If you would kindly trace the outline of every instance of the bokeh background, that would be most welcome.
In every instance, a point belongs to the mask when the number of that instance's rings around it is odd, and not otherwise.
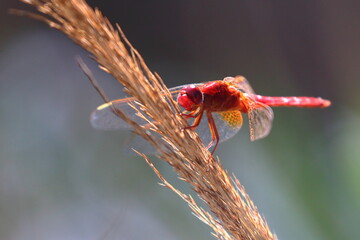
[[[235,173],[279,239],[360,239],[360,82],[360,2],[328,0],[300,1],[264,1],[260,0],[216,1],[105,0],[88,2],[100,9],[114,23],[119,23],[132,43],[140,52],[152,70],[158,72],[169,87],[194,82],[202,82],[240,74],[246,76],[256,91],[263,95],[300,95],[319,96],[332,100],[333,105],[327,109],[274,109],[275,115],[273,130],[267,138],[253,143],[249,142],[247,125],[237,136],[221,145],[216,152],[225,168]],[[6,14],[8,8],[28,9],[25,5],[12,0],[0,0],[0,29],[0,239],[88,239],[211,239],[210,229],[192,215],[184,202],[172,192],[158,185],[156,176],[141,158],[124,154],[124,141],[128,136],[126,132],[104,132],[92,129],[88,120],[89,114],[101,101],[73,60],[76,55],[87,56],[82,50],[61,34],[36,21]],[[95,63],[86,59],[97,79],[112,98],[122,98],[121,87],[109,76],[97,69]],[[155,164],[169,181],[186,192],[191,192],[188,186],[178,180],[170,168],[156,159]]]

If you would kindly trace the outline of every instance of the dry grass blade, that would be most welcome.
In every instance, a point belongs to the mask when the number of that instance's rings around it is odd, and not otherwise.
[[[217,239],[276,239],[272,233],[241,185],[234,177],[233,182],[228,174],[206,149],[193,131],[181,131],[186,123],[178,114],[178,107],[173,101],[166,87],[160,78],[149,70],[139,53],[133,48],[118,26],[116,31],[98,10],[93,10],[82,0],[21,0],[26,3],[34,6],[42,15],[35,15],[15,10],[17,14],[30,16],[45,22],[51,27],[61,31],[79,45],[91,53],[102,69],[110,74],[125,87],[125,91],[137,99],[143,111],[144,117],[151,120],[152,130],[160,135],[162,139],[157,139],[148,130],[138,125],[120,111],[116,111],[117,115],[131,125],[135,132],[145,138],[159,152],[159,158],[171,165],[177,173],[181,179],[189,183],[198,195],[207,205],[213,215],[198,207],[192,197],[183,194],[170,185],[155,168],[146,156],[142,155],[158,176],[164,185],[175,192],[186,201],[196,216],[211,227]]]

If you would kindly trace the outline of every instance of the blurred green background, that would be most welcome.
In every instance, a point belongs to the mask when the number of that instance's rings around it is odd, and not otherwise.
[[[300,1],[200,1],[123,0],[119,1],[90,1],[91,6],[97,6],[113,23],[118,22],[153,71],[158,72],[169,87],[194,82],[202,82],[240,74],[246,76],[256,91],[263,95],[298,95],[319,96],[332,100],[333,105],[327,109],[274,109],[275,119],[271,134],[265,139],[252,143],[248,140],[248,129],[245,125],[239,135],[220,145],[216,152],[225,168],[235,173],[279,239],[360,239],[360,87],[360,2],[328,0]],[[158,185],[156,176],[141,158],[124,154],[124,141],[128,137],[126,132],[104,132],[92,129],[88,119],[90,113],[101,101],[73,60],[76,55],[87,56],[82,50],[61,34],[36,21],[6,14],[8,8],[29,9],[24,5],[12,0],[1,0],[0,27],[0,239],[88,239],[210,239],[209,228],[195,218],[182,200],[172,192]],[[97,78],[111,98],[122,97],[121,87],[110,77],[96,68],[96,64],[86,59]],[[155,164],[168,180],[186,192],[190,192],[187,185],[179,181],[169,167],[155,159]]]

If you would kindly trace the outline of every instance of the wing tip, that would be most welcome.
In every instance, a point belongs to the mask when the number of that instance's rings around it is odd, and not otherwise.
[[[264,138],[268,136],[270,132],[270,129],[267,133],[266,131],[265,133],[258,136],[253,135],[255,134],[250,133],[250,141],[253,142]]]
[[[105,103],[97,107],[96,110],[102,110],[110,106],[111,105],[113,104],[110,102],[106,103]]]

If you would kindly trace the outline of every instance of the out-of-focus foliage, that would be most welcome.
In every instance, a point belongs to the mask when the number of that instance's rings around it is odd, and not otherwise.
[[[341,1],[236,1],[229,3],[210,1],[143,1],[91,1],[113,22],[118,22],[134,45],[141,53],[152,69],[160,74],[168,86],[219,79],[239,74],[246,76],[257,92],[263,95],[303,95],[320,96],[332,100],[333,104],[329,109],[274,109],[275,119],[272,133],[262,141],[249,143],[246,123],[238,136],[220,146],[217,152],[225,168],[235,173],[280,239],[360,239],[358,225],[360,218],[360,149],[360,98],[358,93],[360,73],[360,28],[360,4]],[[1,14],[0,22],[0,239],[99,239],[107,233],[106,239],[208,239],[208,229],[192,216],[184,203],[171,192],[157,185],[158,180],[140,157],[123,155],[124,143],[128,136],[125,132],[104,132],[93,130],[88,122],[89,113],[102,102],[76,65],[73,56],[86,54],[62,35],[32,20]],[[121,88],[113,79],[96,69],[96,64],[90,64],[98,80],[112,98],[122,97]],[[161,162],[157,162],[160,169],[171,182],[187,191],[187,185],[178,181],[170,168]],[[2,1],[3,8],[24,6],[13,1]]]

